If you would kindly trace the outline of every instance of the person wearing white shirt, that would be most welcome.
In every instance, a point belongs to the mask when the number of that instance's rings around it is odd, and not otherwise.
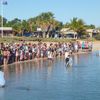
[[[71,59],[70,55],[68,51],[65,51],[65,62],[68,67],[68,65],[72,66],[72,57]]]
[[[69,53],[66,49],[65,54],[65,59],[68,58]]]

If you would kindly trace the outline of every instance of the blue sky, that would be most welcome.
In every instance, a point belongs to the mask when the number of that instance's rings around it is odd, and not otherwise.
[[[6,0],[8,1],[8,5],[5,5],[4,8],[4,17],[5,17],[9,20],[13,20],[11,19],[18,17],[16,18],[23,19],[27,19],[31,17],[37,16],[38,15],[42,12],[46,12],[50,11],[53,12],[56,19],[63,22],[63,23],[68,22],[74,17],[82,18],[85,22],[87,24],[93,24],[97,26],[100,26],[100,0]],[[1,9],[1,4],[0,7]]]

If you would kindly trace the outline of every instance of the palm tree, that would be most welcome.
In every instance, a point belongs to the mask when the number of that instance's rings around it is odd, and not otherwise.
[[[73,31],[77,32],[79,37],[83,35],[85,33],[85,29],[86,30],[84,21],[81,19],[79,19],[75,17],[70,21],[69,25],[70,29],[75,30]]]

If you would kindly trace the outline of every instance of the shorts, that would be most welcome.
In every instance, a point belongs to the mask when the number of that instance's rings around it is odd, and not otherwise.
[[[69,58],[66,58],[65,61],[67,64],[69,60]]]

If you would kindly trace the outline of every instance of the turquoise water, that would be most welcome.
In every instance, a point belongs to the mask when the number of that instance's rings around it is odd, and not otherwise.
[[[56,58],[53,62],[51,61],[46,60],[34,61],[32,62],[12,65],[8,67],[5,67],[5,69],[6,87],[0,89],[0,100],[100,100],[100,57],[96,56],[96,53],[85,54],[77,55],[73,56],[73,66],[71,67],[66,67],[63,58]]]

